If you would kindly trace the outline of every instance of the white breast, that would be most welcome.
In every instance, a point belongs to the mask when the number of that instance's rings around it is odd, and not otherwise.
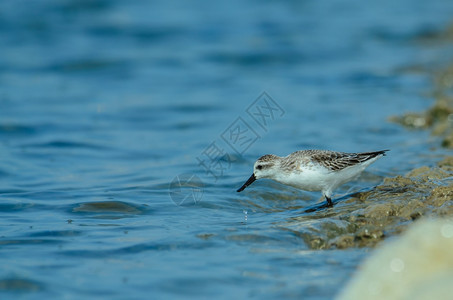
[[[309,191],[320,191],[324,189],[330,173],[327,169],[316,165],[312,164],[310,165],[301,167],[299,170],[295,170],[291,172],[280,172],[275,175],[274,180],[279,182],[285,184],[304,190]]]
[[[336,171],[332,171],[318,164],[310,163],[302,166],[297,170],[290,172],[278,172],[274,174],[273,179],[281,183],[289,185],[307,191],[321,191],[329,193],[341,185],[355,178],[370,164],[380,157],[375,158],[358,165],[351,166],[341,170]]]

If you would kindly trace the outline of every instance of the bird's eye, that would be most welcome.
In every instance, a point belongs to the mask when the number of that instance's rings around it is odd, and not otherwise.
[[[264,167],[262,165],[258,165],[257,168],[259,170],[260,170]]]

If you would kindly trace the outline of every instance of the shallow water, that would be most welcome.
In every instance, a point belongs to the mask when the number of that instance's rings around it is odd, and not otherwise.
[[[453,12],[453,1],[388,1],[365,4],[361,1],[308,2],[236,1],[223,4],[200,1],[173,3],[162,1],[4,1],[0,2],[0,144],[0,265],[0,292],[2,298],[74,298],[106,296],[113,299],[183,297],[330,298],[338,292],[370,249],[312,251],[302,237],[289,228],[296,227],[301,210],[317,203],[321,194],[299,191],[263,179],[239,194],[234,191],[251,175],[254,159],[266,153],[285,155],[299,149],[320,148],[347,151],[391,150],[388,155],[368,168],[361,179],[347,184],[336,191],[341,196],[380,183],[384,177],[399,175],[423,164],[434,164],[442,154],[437,140],[424,131],[409,131],[386,120],[391,115],[426,109],[431,103],[429,73],[417,71],[440,65],[451,57],[451,47],[434,37],[447,25]],[[329,218],[337,213],[327,211],[303,218],[305,227],[318,218]]]

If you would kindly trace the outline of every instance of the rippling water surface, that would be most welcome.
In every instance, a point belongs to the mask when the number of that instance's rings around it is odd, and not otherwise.
[[[408,131],[387,121],[389,115],[426,109],[431,103],[429,70],[450,58],[451,48],[439,39],[453,12],[452,1],[354,1],[236,1],[225,3],[202,1],[185,2],[96,0],[92,1],[5,1],[0,2],[0,254],[0,298],[55,298],[106,297],[114,299],[178,297],[333,298],[370,250],[312,250],[294,229],[304,208],[316,204],[321,194],[298,191],[263,179],[240,194],[234,192],[250,176],[255,158],[267,153],[285,155],[298,149],[323,148],[344,151],[392,150],[387,157],[369,167],[361,179],[347,184],[337,191],[340,196],[378,184],[384,177],[397,175],[436,159],[440,152],[426,132]],[[304,216],[306,226],[320,218],[334,218],[336,211]]]

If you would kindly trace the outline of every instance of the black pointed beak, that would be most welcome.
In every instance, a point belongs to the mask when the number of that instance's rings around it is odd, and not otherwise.
[[[256,178],[254,174],[252,174],[250,178],[246,181],[242,187],[237,190],[237,192],[241,192],[242,191],[256,180]]]

